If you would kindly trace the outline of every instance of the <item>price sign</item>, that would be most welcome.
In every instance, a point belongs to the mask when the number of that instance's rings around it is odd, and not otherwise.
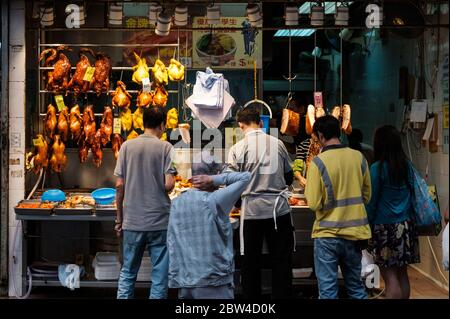
[[[39,147],[44,145],[41,139],[39,138],[37,139],[33,139],[33,145],[37,147]]]
[[[94,75],[95,67],[89,67],[91,66],[87,67],[85,74],[83,78],[83,81],[88,81],[89,83],[92,79],[93,75]]]
[[[119,118],[114,118],[113,121],[113,133],[116,134],[121,134],[121,119]]]
[[[314,92],[314,105],[316,108],[323,107],[323,103],[322,92]]]
[[[61,111],[65,108],[64,99],[62,95],[55,95],[55,101],[57,105],[59,111]]]
[[[144,78],[142,80],[143,89],[143,92],[147,92],[146,93],[151,91],[151,85],[150,81],[148,77]]]

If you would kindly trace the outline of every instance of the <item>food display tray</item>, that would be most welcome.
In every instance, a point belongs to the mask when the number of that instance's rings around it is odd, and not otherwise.
[[[20,205],[17,205],[14,209],[16,214],[21,215],[29,215],[48,216],[52,214],[53,212],[53,208],[21,208],[17,207]],[[40,200],[23,200],[18,203],[40,203]]]
[[[54,211],[55,215],[92,215],[93,211],[92,212],[92,207],[88,206],[84,206],[86,207],[67,208],[59,207],[54,208]]]
[[[96,205],[95,212],[96,215],[99,216],[115,216],[116,214],[116,206],[114,205]]]

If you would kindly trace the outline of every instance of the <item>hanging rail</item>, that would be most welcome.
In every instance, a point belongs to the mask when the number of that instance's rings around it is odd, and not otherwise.
[[[65,44],[61,43],[57,44],[51,43],[53,44],[45,44],[41,43],[40,42],[39,47],[56,47],[60,46],[77,47],[125,47],[127,48],[132,47],[136,48],[137,47],[177,47],[180,45],[176,44],[95,44],[91,43],[83,44]]]

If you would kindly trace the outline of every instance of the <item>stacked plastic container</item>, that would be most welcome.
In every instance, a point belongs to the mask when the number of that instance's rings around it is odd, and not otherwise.
[[[98,252],[95,257],[93,261],[92,265],[95,271],[94,272],[95,278],[98,280],[117,280],[119,277],[121,266],[118,254],[116,253],[102,252]]]

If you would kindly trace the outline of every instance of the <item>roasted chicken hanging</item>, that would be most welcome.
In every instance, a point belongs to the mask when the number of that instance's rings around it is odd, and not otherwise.
[[[101,137],[101,142],[102,146],[105,146],[110,140],[111,135],[113,131],[113,116],[111,107],[107,106],[105,106],[102,119],[100,125],[100,129],[99,129]]]
[[[165,107],[167,103],[168,95],[168,93],[163,86],[157,86],[153,98],[153,104],[157,107]]]
[[[110,85],[109,79],[111,71],[111,62],[109,56],[102,52],[98,52],[94,55],[96,56],[95,69],[93,77],[93,88],[98,97],[102,93],[108,93]]]
[[[64,142],[66,142],[69,134],[69,116],[68,109],[69,108],[65,107],[60,111],[58,118],[57,129],[58,127],[58,133],[61,137]]]
[[[80,137],[78,146],[79,146],[78,154],[80,162],[81,163],[83,163],[87,161],[89,150],[90,147],[85,138],[84,133]]]
[[[117,81],[117,86],[115,91],[111,94],[113,98],[112,97],[112,102],[113,106],[122,108],[126,108],[130,107],[131,103],[131,96],[126,90],[126,85],[121,81]]]
[[[174,129],[178,127],[178,113],[176,108],[172,108],[167,112],[166,123],[166,128],[170,129]]]
[[[121,119],[121,124],[123,132],[124,131],[130,131],[132,127],[133,121],[133,119],[131,111],[128,107],[127,109],[121,111],[120,114],[119,118]]]
[[[48,138],[52,140],[54,136],[55,131],[57,124],[56,108],[51,104],[49,104],[47,108],[47,112],[45,117],[44,120],[44,130],[45,134]]]
[[[167,69],[164,64],[160,59],[156,59],[154,67],[153,65],[152,70],[154,80],[157,85],[167,85],[168,83],[168,74]]]
[[[102,134],[100,130],[100,128],[96,133],[94,137],[94,140],[91,146],[91,150],[93,155],[93,161],[96,167],[100,167],[101,163],[102,163],[103,153],[101,146],[101,142]]]
[[[45,58],[44,67],[53,67],[54,69],[50,71],[45,72],[46,76],[46,86],[47,90],[55,92],[65,92],[68,88],[71,65],[69,60],[63,52],[65,50],[72,50],[65,46],[60,46],[55,49],[47,49],[41,52],[39,62]],[[47,59],[48,53],[50,55]]]
[[[114,134],[112,138],[112,150],[114,154],[116,161],[119,155],[120,148],[123,142],[123,140],[120,134]]]
[[[50,159],[50,163],[51,167],[54,172],[59,173],[66,167],[67,163],[67,157],[65,154],[65,146],[61,139],[60,135],[55,135],[54,140],[52,147],[52,155]]]
[[[174,59],[170,59],[170,64],[168,68],[168,75],[170,80],[173,81],[180,81],[184,80],[185,73],[185,69],[183,65],[178,61]]]
[[[130,140],[138,137],[140,135],[134,130],[132,131],[131,131],[127,137],[127,140]]]
[[[48,166],[48,145],[44,137],[40,134],[38,134],[36,139],[38,143],[35,147],[34,151],[34,155],[32,159],[33,169],[33,170],[35,174],[39,173],[40,169],[42,168],[46,169]]]
[[[134,129],[139,129],[143,131],[144,131],[143,117],[143,113],[142,108],[138,107],[132,116],[133,120],[133,125]]]
[[[72,139],[76,142],[78,142],[81,136],[82,132],[82,125],[83,121],[78,104],[71,108],[69,117],[70,127],[70,131],[72,135]]]
[[[74,91],[74,95],[77,96],[81,93],[86,93],[90,88],[92,84],[94,77],[89,82],[84,80],[87,68],[92,66],[88,58],[84,53],[89,53],[93,56],[96,56],[91,49],[81,48],[79,54],[80,59],[76,66],[76,69],[68,85],[69,89]]]
[[[152,104],[153,98],[153,93],[151,92],[144,92],[141,90],[138,95],[137,97],[136,104],[139,107],[148,107]]]
[[[146,60],[145,58],[140,58],[134,51],[133,53],[135,58],[137,62],[137,65],[133,66],[133,68],[132,68],[134,72],[132,76],[132,81],[140,85],[141,85],[144,78],[149,78],[149,69],[147,65]]]
[[[89,105],[85,107],[83,114],[83,128],[85,139],[90,146],[93,143],[95,134],[96,134],[96,127],[95,118],[92,105]]]
[[[349,134],[352,132],[351,117],[351,110],[350,105],[346,104],[344,104],[342,108],[342,121],[341,128],[344,132],[344,133],[348,135]]]

